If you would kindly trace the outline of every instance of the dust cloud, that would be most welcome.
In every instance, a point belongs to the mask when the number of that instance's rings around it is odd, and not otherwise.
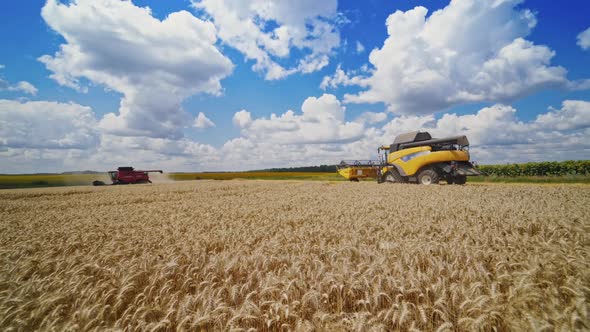
[[[157,173],[149,173],[149,177],[152,182],[155,183],[170,183],[175,182],[175,181],[169,173],[161,173],[163,174]]]

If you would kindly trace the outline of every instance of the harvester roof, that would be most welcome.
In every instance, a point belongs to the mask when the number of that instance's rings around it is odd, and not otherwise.
[[[393,144],[401,144],[415,142],[424,141],[432,139],[431,135],[427,132],[413,131],[415,132],[411,132],[398,135],[394,140]]]
[[[469,142],[466,136],[456,136],[437,139],[438,138],[432,138],[432,136],[427,132],[416,131],[407,133],[398,135],[390,146],[390,151],[393,152],[403,149],[414,147],[423,146],[430,146],[451,145],[468,146]]]

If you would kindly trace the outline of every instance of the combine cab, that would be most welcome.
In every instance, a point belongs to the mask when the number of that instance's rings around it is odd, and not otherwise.
[[[120,167],[115,171],[109,171],[108,173],[111,179],[113,185],[126,184],[137,184],[152,183],[149,178],[148,173],[153,172],[163,173],[163,170],[136,170],[132,167]],[[95,186],[105,185],[105,183],[97,180],[92,183]]]
[[[371,174],[379,183],[390,182],[406,183],[411,182],[423,184],[435,184],[444,179],[449,184],[465,184],[467,177],[480,174],[470,162],[470,156],[468,150],[469,142],[466,136],[457,136],[438,139],[434,138],[427,132],[420,132],[416,131],[397,136],[392,144],[388,146],[382,146],[378,148],[380,161],[371,161],[372,164],[379,164],[376,168],[367,164],[357,166],[341,163],[342,167],[337,169],[339,173],[351,181],[355,176],[355,172],[359,174]]]

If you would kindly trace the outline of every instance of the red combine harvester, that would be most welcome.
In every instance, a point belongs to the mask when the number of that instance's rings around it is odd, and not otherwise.
[[[112,181],[112,185],[129,184],[139,184],[152,183],[149,178],[148,173],[152,172],[156,172],[163,173],[163,170],[136,170],[132,167],[118,167],[117,171],[109,171],[108,173]],[[105,183],[97,180],[93,182],[94,187],[95,186],[105,185]]]

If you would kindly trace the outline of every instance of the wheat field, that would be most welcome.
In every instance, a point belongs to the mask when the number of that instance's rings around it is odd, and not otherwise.
[[[218,331],[396,331],[565,331],[590,329],[590,186],[493,185],[439,186],[337,182],[237,181],[197,181],[152,185],[5,190],[0,193],[0,329],[4,331],[116,331]]]

